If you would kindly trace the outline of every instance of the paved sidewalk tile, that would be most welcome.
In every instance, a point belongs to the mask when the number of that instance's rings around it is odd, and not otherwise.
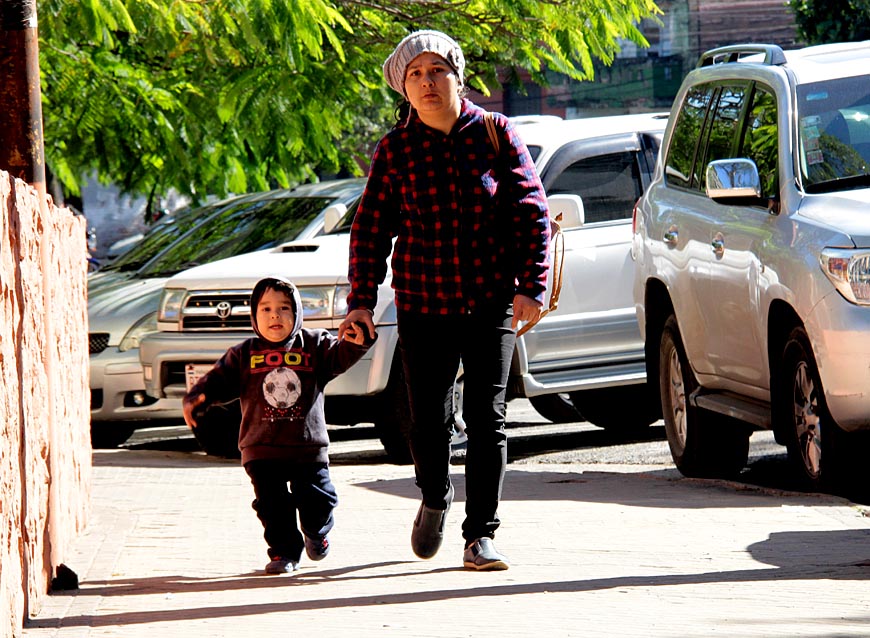
[[[418,560],[410,549],[410,529],[419,502],[411,467],[386,465],[334,466],[332,475],[340,496],[330,554],[323,562],[304,561],[295,575],[265,576],[262,570],[267,560],[261,527],[251,507],[252,489],[239,464],[194,454],[121,450],[95,453],[91,520],[66,563],[79,574],[81,589],[52,595],[24,632],[25,638],[146,638],[396,636],[445,638],[467,636],[544,637],[870,636],[870,521],[860,508],[833,496],[798,494],[686,479],[664,466],[509,465],[496,546],[512,560],[508,571],[479,573],[463,569],[461,529],[465,489],[463,467],[455,467],[456,500],[448,519],[444,546],[433,560]]]

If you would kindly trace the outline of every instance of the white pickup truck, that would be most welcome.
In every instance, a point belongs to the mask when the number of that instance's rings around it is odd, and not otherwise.
[[[656,395],[647,391],[643,348],[632,299],[631,220],[633,206],[651,179],[666,118],[659,113],[567,120],[554,117],[515,118],[514,123],[533,156],[547,192],[554,217],[561,212],[564,243],[563,287],[559,307],[518,340],[512,367],[510,398],[528,397],[541,414],[552,420],[583,418],[604,428],[635,429],[648,426],[660,415]],[[148,393],[155,397],[180,400],[194,379],[208,369],[227,348],[252,335],[248,299],[254,284],[264,276],[279,273],[295,282],[303,296],[306,326],[337,329],[346,311],[349,228],[355,208],[353,204],[331,232],[309,239],[196,267],[173,276],[166,281],[158,315],[158,331],[141,340],[140,353]],[[406,391],[397,360],[397,338],[392,290],[389,279],[382,285],[374,317],[380,340],[361,361],[326,387],[327,419],[332,424],[374,423],[387,454],[398,463],[409,460],[403,429],[408,420]],[[228,414],[226,427],[196,433],[206,452],[231,456],[235,452],[237,420]],[[457,385],[457,421],[461,424],[461,371]]]

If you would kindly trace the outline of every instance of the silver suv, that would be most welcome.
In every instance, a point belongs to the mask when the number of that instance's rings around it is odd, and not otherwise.
[[[641,332],[645,338],[648,379],[659,390],[669,445],[677,468],[688,476],[728,476],[739,472],[746,463],[749,437],[754,429],[772,429],[777,442],[787,446],[789,459],[805,488],[835,487],[867,462],[860,452],[868,449],[860,432],[870,426],[870,42],[784,50],[772,45],[729,46],[707,52],[684,80],[671,113],[653,183],[637,204],[632,255],[636,259],[634,297]]]
[[[514,120],[536,163],[553,209],[565,213],[563,285],[559,307],[518,341],[512,366],[510,397],[528,397],[537,410],[552,420],[580,419],[575,407],[587,420],[602,427],[629,430],[649,426],[657,417],[657,406],[647,399],[642,341],[635,318],[631,290],[633,272],[630,256],[632,207],[651,178],[666,117],[662,113],[569,120],[551,117],[528,117]],[[248,296],[257,279],[277,271],[294,280],[302,293],[307,325],[336,330],[344,315],[347,290],[348,227],[355,208],[351,203],[345,222],[322,236],[198,267],[179,274],[166,281],[158,317],[159,331],[143,339],[140,352],[148,391],[153,397],[179,401],[193,381],[229,347],[251,335]],[[376,344],[361,361],[326,387],[326,417],[332,425],[373,422],[386,451],[397,462],[410,460],[403,430],[408,420],[407,394],[396,352],[395,308],[389,278],[382,286],[374,318],[380,335]],[[195,434],[206,451],[229,454],[236,450],[237,418],[224,433],[213,436],[200,427]],[[457,419],[461,425],[462,378],[459,374],[455,404]]]

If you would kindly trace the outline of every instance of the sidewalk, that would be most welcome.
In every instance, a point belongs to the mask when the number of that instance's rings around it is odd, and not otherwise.
[[[397,636],[445,638],[462,636],[535,637],[870,636],[870,519],[849,502],[832,496],[797,494],[685,479],[668,467],[513,464],[508,467],[497,545],[513,562],[506,572],[475,573],[461,568],[464,467],[455,466],[456,501],[448,521],[444,546],[434,560],[418,560],[410,550],[410,528],[418,503],[412,468],[387,465],[333,466],[333,477],[341,499],[329,557],[319,564],[305,560],[296,575],[262,576],[266,557],[260,525],[251,508],[252,490],[238,462],[176,452],[120,450],[95,452],[91,521],[67,563],[80,577],[79,591],[54,593],[24,631],[25,638],[143,637],[147,638]]]

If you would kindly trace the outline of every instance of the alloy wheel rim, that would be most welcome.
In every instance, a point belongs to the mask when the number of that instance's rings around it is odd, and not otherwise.
[[[818,399],[815,385],[806,363],[801,361],[795,370],[794,380],[793,397],[794,425],[798,444],[805,469],[809,476],[814,478],[818,477],[821,469],[821,421],[818,414]]]
[[[672,408],[675,434],[680,444],[681,448],[685,448],[686,438],[686,409],[685,386],[683,379],[679,357],[675,348],[670,355],[669,374],[670,401]]]

